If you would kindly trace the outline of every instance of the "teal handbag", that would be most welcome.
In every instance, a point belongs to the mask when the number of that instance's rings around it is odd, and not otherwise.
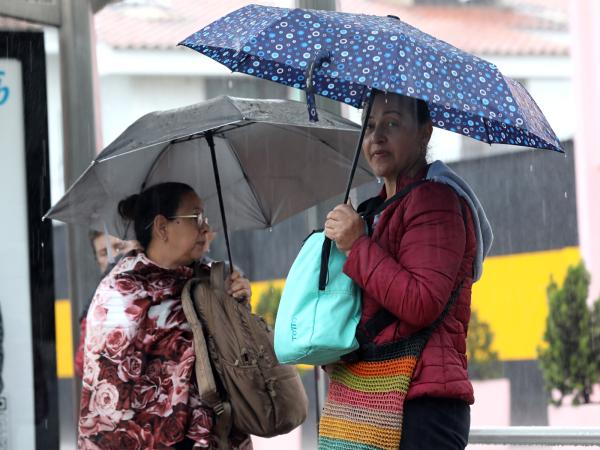
[[[327,240],[322,232],[315,232],[308,237],[289,272],[280,302],[276,318],[274,334],[274,345],[276,356],[281,364],[300,364],[323,365],[339,361],[341,357],[357,349],[359,345],[355,335],[361,315],[361,290],[342,270],[347,257]],[[321,255],[329,250],[329,259],[326,270],[322,270]]]
[[[325,365],[338,361],[358,349],[359,343],[356,337],[357,327],[361,317],[362,291],[342,270],[347,257],[320,231],[312,233],[306,240],[288,274],[276,318],[274,334],[274,345],[276,356],[281,364],[299,364]],[[367,210],[361,215],[366,221],[369,235],[371,234],[370,219],[381,213],[387,207],[407,195],[412,190],[426,181],[418,180],[404,188],[386,201],[376,198],[363,203]]]

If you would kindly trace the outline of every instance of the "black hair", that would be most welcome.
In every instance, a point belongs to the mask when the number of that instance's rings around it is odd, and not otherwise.
[[[124,219],[133,221],[136,237],[143,249],[147,249],[152,239],[152,224],[156,216],[162,215],[168,218],[175,215],[182,199],[183,195],[195,191],[188,185],[183,183],[173,182],[165,182],[150,187],[146,189],[140,194],[134,194],[120,201],[118,205],[118,212]]]
[[[383,95],[397,95],[401,97],[406,100],[408,106],[413,106],[418,125],[421,126],[426,124],[431,121],[430,111],[428,105],[424,100],[399,94],[393,93],[385,93],[382,91],[374,91],[374,96]],[[362,120],[363,124],[367,118],[366,115],[367,104],[368,100],[367,99],[363,105]]]

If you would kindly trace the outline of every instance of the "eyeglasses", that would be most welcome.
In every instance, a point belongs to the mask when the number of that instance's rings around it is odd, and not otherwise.
[[[208,225],[208,220],[206,215],[203,212],[198,214],[184,215],[179,215],[167,217],[170,220],[180,218],[192,218],[196,219],[197,224],[198,228],[205,224]],[[150,228],[151,228],[154,222],[149,223],[145,228],[146,230]]]
[[[208,220],[206,215],[203,212],[201,213],[189,215],[180,215],[168,217],[168,219],[187,218],[192,218],[196,219],[197,224],[198,228],[205,224],[208,225]]]

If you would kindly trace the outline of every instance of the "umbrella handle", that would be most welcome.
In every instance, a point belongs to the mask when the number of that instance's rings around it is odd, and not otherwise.
[[[234,272],[229,238],[224,205],[219,174],[216,157],[214,139],[211,131],[207,131],[204,136],[210,149],[213,168],[218,197],[221,215],[229,262],[230,275]]]
[[[306,98],[309,115],[309,120],[312,122],[318,122],[318,116],[316,108],[315,93],[315,87],[313,83],[314,72],[317,68],[321,67],[324,62],[331,62],[331,54],[329,50],[321,50],[312,60],[305,73],[306,84],[305,86]]]
[[[313,82],[314,72],[318,67],[319,69],[324,62],[331,62],[331,54],[329,50],[321,50],[312,60],[306,71],[306,85],[305,89],[307,93],[315,93],[315,88]]]

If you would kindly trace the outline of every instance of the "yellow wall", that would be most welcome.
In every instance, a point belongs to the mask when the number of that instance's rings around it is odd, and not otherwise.
[[[73,343],[71,323],[72,318],[70,301],[66,299],[55,300],[56,353],[57,371],[58,378],[69,378],[74,376]]]
[[[484,263],[484,277],[473,286],[473,309],[477,310],[480,319],[489,323],[494,334],[493,348],[499,353],[499,357],[504,360],[537,359],[537,347],[542,344],[548,310],[547,306],[546,289],[551,277],[558,283],[562,284],[569,266],[577,264],[581,258],[578,247],[569,247],[564,249],[491,257]],[[285,279],[252,283],[254,306],[270,283],[283,288]]]
[[[56,350],[57,372],[58,378],[70,378],[74,376],[74,354],[71,323],[72,317],[70,300],[66,299],[55,300]],[[252,304],[254,308],[262,293],[266,291],[271,284],[279,288],[283,288],[285,279],[261,281],[252,283]]]
[[[489,323],[494,334],[493,348],[498,352],[501,360],[537,359],[537,348],[542,342],[547,312],[546,288],[551,277],[560,285],[564,280],[568,266],[577,264],[581,258],[578,247],[569,247],[564,249],[493,257],[488,258],[484,265],[484,276],[473,288],[473,307],[478,313],[480,319]],[[73,377],[73,351],[71,325],[71,308],[68,300],[56,300],[57,376],[61,378]],[[262,293],[272,284],[276,287],[283,288],[285,279],[252,282],[252,303],[254,308]]]
[[[578,247],[569,247],[559,250],[491,257],[486,260],[482,279],[473,286],[472,306],[478,313],[480,319],[489,323],[494,334],[493,348],[498,352],[501,360],[537,359],[537,348],[542,342],[548,310],[546,295],[546,289],[551,277],[560,285],[564,282],[568,266],[577,264],[581,258]]]
[[[283,289],[285,283],[285,279],[277,279],[273,280],[269,280],[253,282],[251,283],[252,293],[251,303],[254,310],[262,294],[267,291],[267,290],[271,284],[274,288],[278,288]]]
[[[568,247],[563,249],[492,257],[487,258],[484,267],[484,276],[473,287],[472,307],[477,311],[480,319],[488,322],[494,335],[493,348],[503,360],[537,359],[537,347],[542,344],[548,310],[547,306],[546,289],[551,277],[560,285],[564,282],[568,266],[577,264],[580,260],[580,253],[578,247]],[[252,283],[253,306],[271,283],[283,289],[285,279]]]

